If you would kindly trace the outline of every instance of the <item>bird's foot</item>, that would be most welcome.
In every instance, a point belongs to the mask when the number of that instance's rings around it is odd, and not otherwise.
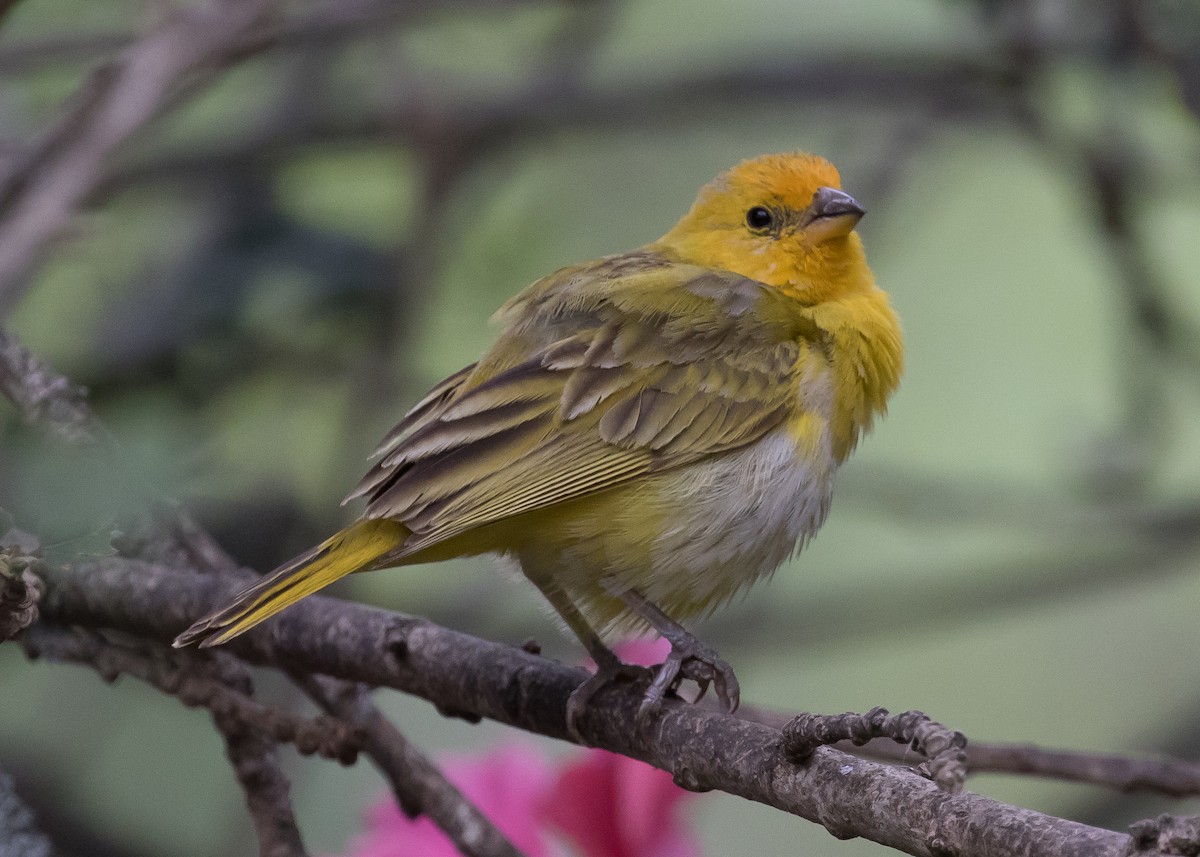
[[[625,663],[610,652],[596,658],[597,652],[593,652],[593,657],[597,662],[597,670],[573,691],[568,700],[566,708],[566,725],[569,734],[574,741],[581,744],[588,744],[578,730],[578,721],[585,711],[592,697],[604,687],[615,681],[637,681],[644,678],[648,672],[646,667]]]
[[[658,670],[654,680],[648,688],[638,711],[638,721],[643,725],[661,709],[662,702],[667,694],[675,691],[685,678],[697,682],[699,693],[694,701],[699,701],[712,684],[724,711],[735,712],[740,702],[740,686],[731,666],[711,648],[680,628],[667,636],[672,646],[671,653]]]

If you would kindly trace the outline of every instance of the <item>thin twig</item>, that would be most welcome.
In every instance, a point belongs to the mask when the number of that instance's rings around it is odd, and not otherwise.
[[[261,857],[307,857],[291,803],[290,784],[278,764],[275,742],[281,738],[270,727],[247,717],[236,706],[219,705],[210,707],[214,724],[225,742],[227,756],[245,796],[258,838]],[[352,763],[358,743],[342,730],[322,723],[316,739],[327,738],[332,749],[322,748],[322,755],[337,756],[347,764]],[[248,699],[253,691],[247,667],[231,658],[225,657],[212,660],[220,672],[224,684],[230,686]],[[294,739],[301,752],[312,749],[312,742]],[[266,710],[258,721],[269,719],[276,722],[287,717],[269,717],[276,712]]]
[[[878,707],[865,714],[848,713],[836,715],[799,714],[783,727],[783,744],[785,752],[796,761],[806,761],[819,746],[829,746],[845,740],[860,746],[873,739],[884,738],[907,746],[927,759],[922,770],[940,787],[951,792],[961,791],[967,772],[966,737],[960,732],[950,730],[919,711],[908,711],[893,717],[884,708]]]
[[[227,756],[244,793],[258,838],[260,857],[307,857],[291,804],[289,783],[279,767],[274,744],[269,737],[234,717],[214,713],[213,720],[225,743]]]
[[[307,857],[291,803],[290,784],[278,764],[275,742],[279,740],[294,740],[298,749],[311,752],[316,744],[325,744],[321,749],[322,755],[341,758],[346,764],[353,763],[358,741],[344,730],[327,723],[312,722],[316,729],[297,729],[295,735],[282,739],[273,725],[292,718],[267,709],[261,712],[244,712],[237,705],[209,705],[214,724],[225,742],[227,756],[245,796],[250,814],[256,829],[261,857]],[[212,659],[211,663],[219,674],[223,685],[241,694],[248,701],[254,689],[247,668],[228,656]],[[297,737],[307,731],[312,741]]]
[[[967,750],[969,772],[974,773],[990,772],[1029,775],[1067,781],[1089,783],[1125,792],[1148,791],[1175,797],[1200,797],[1200,764],[1174,759],[1144,759],[1112,754],[1059,750],[1031,745],[975,742]]]
[[[355,727],[363,737],[363,750],[387,779],[400,806],[410,816],[425,815],[443,831],[459,851],[468,857],[521,857],[521,852],[447,779],[443,773],[379,712],[371,700],[369,691],[363,686],[322,676],[293,676],[318,705]]]
[[[357,754],[362,739],[352,727],[335,717],[302,718],[258,703],[238,662],[224,654],[214,659],[193,652],[179,659],[177,651],[130,641],[122,644],[92,631],[58,628],[42,623],[29,632],[25,647],[31,657],[83,664],[93,668],[109,682],[124,674],[131,675],[170,695],[177,696],[186,707],[205,707],[225,723],[240,722],[270,737],[273,742],[292,743],[303,756],[315,754],[351,765]]]

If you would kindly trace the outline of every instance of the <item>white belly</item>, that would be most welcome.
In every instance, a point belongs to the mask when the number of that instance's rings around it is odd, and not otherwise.
[[[583,508],[577,517],[559,518],[556,528],[534,527],[537,534],[517,555],[524,573],[544,589],[559,589],[581,610],[596,631],[618,633],[639,628],[643,624],[610,590],[613,582],[634,588],[679,622],[707,614],[762,577],[768,576],[820,527],[827,515],[837,466],[823,434],[815,449],[802,457],[783,428],[744,449],[710,459],[703,464],[661,474],[635,488],[636,494],[617,491]]]
[[[692,615],[709,612],[758,579],[771,573],[820,528],[828,513],[837,465],[829,452],[801,460],[792,441],[781,428],[745,450],[721,457],[706,467],[693,469],[675,486],[675,504],[680,512],[671,524],[653,544],[649,574],[637,583],[643,594],[672,614]]]

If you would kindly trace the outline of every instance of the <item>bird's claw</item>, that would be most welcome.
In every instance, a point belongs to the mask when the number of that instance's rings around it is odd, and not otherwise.
[[[675,692],[684,679],[694,681],[700,690],[693,703],[704,696],[710,686],[714,688],[722,709],[728,712],[736,711],[740,700],[740,686],[731,666],[712,649],[685,633],[669,637],[672,648],[665,661],[654,670],[654,676],[644,694],[636,715],[638,727],[645,727],[660,710],[667,695]],[[597,658],[597,670],[573,691],[566,705],[566,725],[569,736],[577,743],[588,744],[578,729],[579,722],[594,695],[612,682],[621,680],[639,681],[647,675],[647,667],[625,663],[610,653]]]
[[[696,702],[703,696],[711,683],[724,711],[731,713],[736,711],[740,703],[740,686],[732,667],[713,650],[702,646],[697,646],[697,650],[684,659],[680,675],[697,683],[700,689]]]
[[[699,692],[693,702],[700,701],[712,684],[723,709],[728,712],[735,712],[740,702],[740,686],[731,666],[712,649],[702,644],[694,638],[690,637],[673,641],[671,653],[659,668],[652,683],[645,694],[637,714],[639,725],[645,725],[661,708],[662,702],[666,695],[675,691],[684,679],[690,679],[698,684]]]

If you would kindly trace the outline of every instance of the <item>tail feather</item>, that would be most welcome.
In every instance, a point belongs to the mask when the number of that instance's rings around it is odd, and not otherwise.
[[[410,531],[397,521],[376,519],[357,522],[324,542],[277,568],[239,594],[227,605],[201,619],[177,637],[173,643],[176,648],[199,642],[201,647],[220,645],[241,634],[294,603],[346,575],[362,569],[401,544]]]

